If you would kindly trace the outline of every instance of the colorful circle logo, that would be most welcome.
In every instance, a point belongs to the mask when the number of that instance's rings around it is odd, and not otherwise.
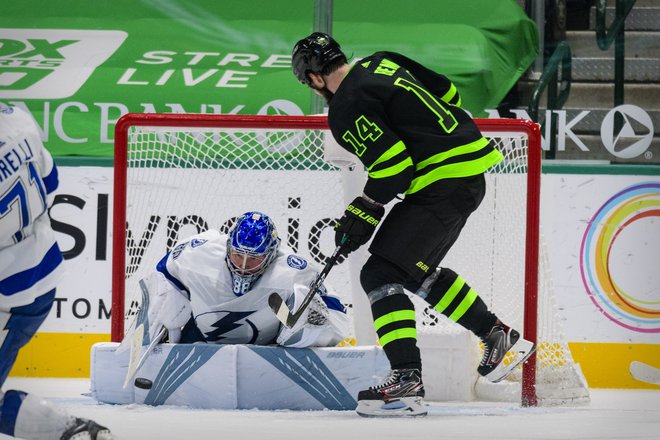
[[[589,222],[581,243],[580,266],[582,280],[590,299],[607,318],[619,325],[633,331],[648,333],[660,333],[660,285],[656,282],[651,282],[650,291],[645,286],[644,291],[636,290],[636,286],[648,285],[660,270],[660,237],[658,226],[660,219],[660,182],[643,182],[624,189],[616,194],[601,206]],[[633,257],[637,251],[637,258],[642,259],[643,268],[626,266],[620,262]],[[624,252],[615,246],[628,231],[634,234],[634,242],[627,241]],[[620,278],[627,278],[627,283],[620,282]],[[619,270],[613,270],[618,264]]]

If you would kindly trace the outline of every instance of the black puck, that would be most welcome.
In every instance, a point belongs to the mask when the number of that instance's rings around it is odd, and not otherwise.
[[[134,384],[137,388],[144,389],[148,390],[152,388],[153,384],[154,383],[150,380],[145,378],[139,378],[139,377],[135,379]]]

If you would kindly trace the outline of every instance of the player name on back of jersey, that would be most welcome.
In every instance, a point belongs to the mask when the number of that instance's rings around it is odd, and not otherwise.
[[[0,183],[7,179],[20,170],[21,165],[29,161],[33,158],[33,153],[28,141],[25,138],[23,141],[18,143],[7,151],[3,151],[2,149],[7,143],[1,140],[0,141]]]

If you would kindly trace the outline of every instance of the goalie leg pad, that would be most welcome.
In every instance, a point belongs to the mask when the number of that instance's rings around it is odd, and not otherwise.
[[[428,413],[422,397],[415,396],[413,397],[405,397],[388,400],[360,400],[356,409],[357,414],[363,417],[371,417],[375,418],[382,417],[415,417],[426,416]]]

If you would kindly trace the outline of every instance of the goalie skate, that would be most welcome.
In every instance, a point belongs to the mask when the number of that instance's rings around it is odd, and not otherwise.
[[[520,337],[520,333],[499,322],[493,327],[488,335],[482,339],[484,346],[484,354],[477,372],[493,383],[499,382],[505,378],[519,365],[523,363],[529,358],[536,348],[535,344]],[[509,353],[513,353],[514,359],[507,363],[503,362],[504,358]]]
[[[428,415],[423,400],[425,393],[419,369],[396,369],[391,372],[389,377],[380,385],[358,392],[358,405],[356,409],[357,414],[364,417],[411,417]]]

